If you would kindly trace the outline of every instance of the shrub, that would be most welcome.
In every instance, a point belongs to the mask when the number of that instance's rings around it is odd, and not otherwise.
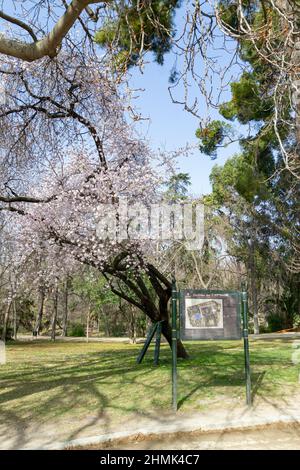
[[[270,332],[274,332],[279,331],[285,329],[289,327],[287,324],[285,316],[279,313],[270,313],[267,318],[268,324],[268,328]]]
[[[79,323],[76,323],[72,324],[68,332],[68,336],[79,337],[84,337],[85,335],[85,329],[83,325]]]
[[[6,337],[5,339],[6,341],[14,339],[13,338],[13,328],[9,327],[7,327],[6,333]],[[3,329],[3,328],[4,327],[0,326],[0,338],[1,340]]]

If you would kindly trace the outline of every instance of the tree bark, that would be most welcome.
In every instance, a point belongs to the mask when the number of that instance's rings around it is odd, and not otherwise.
[[[52,58],[56,56],[64,38],[84,9],[90,4],[100,3],[99,0],[73,0],[68,7],[65,12],[57,22],[50,33],[42,39],[29,43],[7,37],[0,33],[0,53],[30,62],[35,61],[43,57],[48,56]],[[15,18],[10,17],[9,22],[12,23],[18,24],[21,22]],[[2,12],[2,18],[7,20],[9,16]],[[30,28],[27,25],[27,30]],[[108,3],[108,0],[104,3]],[[23,23],[23,29],[25,29]]]
[[[54,295],[53,308],[53,312],[51,328],[51,340],[54,341],[55,341],[56,335],[56,328],[58,309],[58,287],[55,287]]]
[[[4,343],[6,339],[7,327],[9,316],[10,311],[12,303],[12,301],[10,301],[7,305],[4,316],[3,327],[2,334],[2,338],[1,338]]]
[[[293,96],[293,103],[295,111],[295,126],[296,148],[296,153],[298,157],[300,153],[300,74],[299,70],[300,60],[300,46],[299,33],[297,34],[292,34],[286,51],[287,57],[290,61],[292,66],[290,68],[292,72],[291,80],[292,78]],[[294,26],[295,30],[299,31],[299,28],[296,23],[299,22],[300,4],[296,5],[295,0],[293,2],[285,0],[276,0],[276,4],[283,13],[284,11],[284,19],[281,20],[282,24],[282,29],[283,31],[290,28],[292,22]]]
[[[106,313],[104,308],[102,306],[101,308],[100,319],[101,317],[103,318],[104,328],[105,337],[109,337],[111,336],[110,334],[109,321],[108,323],[107,313]]]
[[[162,323],[162,333],[166,339],[171,349],[172,347],[172,329],[170,324],[168,320]],[[178,339],[177,342],[177,356],[180,358],[186,359],[189,357],[187,352],[185,348],[180,339]]]
[[[254,334],[259,334],[259,324],[258,311],[257,288],[257,278],[255,258],[255,242],[253,237],[250,241],[249,252],[250,250],[250,270],[251,288],[251,292],[253,311],[254,330]]]
[[[169,321],[169,313],[168,306],[172,291],[172,287],[170,282],[156,267],[149,263],[144,267],[149,281],[150,281],[151,287],[145,281],[144,277],[137,275],[134,279],[130,277],[122,265],[122,261],[126,258],[126,253],[122,253],[116,258],[111,267],[107,267],[103,274],[108,282],[113,293],[122,298],[139,309],[150,318],[151,322],[163,321],[162,326],[162,333],[172,349],[172,330]],[[178,357],[187,359],[188,355],[181,341],[178,339],[177,344]],[[112,279],[119,281],[117,287],[112,281]],[[109,275],[113,278],[110,279]]]
[[[67,331],[68,313],[68,306],[69,288],[69,279],[67,278],[65,283],[64,298],[63,318],[63,320],[62,332],[61,336],[64,337],[67,335]]]
[[[169,315],[169,311],[168,307],[171,296],[171,289],[167,289],[164,291],[164,295],[161,295],[159,301],[159,321],[163,320],[162,327],[162,334],[166,339],[171,349],[172,349],[172,329],[170,324]],[[177,356],[180,358],[186,359],[189,357],[187,352],[183,344],[179,338],[177,341]]]
[[[135,344],[136,342],[136,321],[134,308],[131,304],[130,306],[130,339],[131,343]]]
[[[89,302],[89,304],[87,313],[86,322],[86,342],[89,342],[89,332],[90,322],[91,306]]]
[[[44,310],[45,292],[44,287],[41,287],[39,291],[39,306],[38,313],[36,319],[35,326],[33,332],[34,332],[34,336],[38,336],[40,332],[42,319]]]
[[[17,340],[17,311],[16,302],[14,299],[13,302],[13,334],[14,340]]]

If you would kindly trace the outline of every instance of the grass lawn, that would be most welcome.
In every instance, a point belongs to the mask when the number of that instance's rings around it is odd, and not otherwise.
[[[136,357],[141,346],[116,343],[91,343],[34,341],[7,344],[7,365],[0,365],[0,422],[7,420],[25,423],[31,421],[47,422],[58,417],[66,419],[79,419],[90,414],[107,414],[116,420],[130,413],[148,414],[159,410],[171,410],[171,353],[167,345],[162,346],[160,366],[155,368],[152,363],[153,351],[149,352],[141,365],[136,365]],[[190,354],[190,360],[178,360],[178,387],[180,412],[195,410],[200,411],[210,403],[220,407],[225,406],[227,401],[243,404],[245,399],[243,346],[241,341],[212,342],[188,342],[186,346]],[[254,401],[259,397],[276,399],[296,393],[299,388],[299,367],[292,364],[292,341],[269,340],[250,342]]]

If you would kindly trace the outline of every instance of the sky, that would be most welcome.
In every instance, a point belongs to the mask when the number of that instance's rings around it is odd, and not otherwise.
[[[163,67],[149,58],[149,62],[145,67],[142,74],[137,68],[131,71],[132,77],[129,85],[134,88],[144,90],[138,93],[139,97],[134,103],[143,117],[149,117],[148,121],[143,121],[141,131],[148,138],[153,149],[162,148],[166,150],[175,150],[188,144],[192,145],[200,142],[195,136],[195,132],[198,126],[198,120],[179,105],[172,103],[168,90],[170,72],[174,63],[174,55],[166,53]],[[220,149],[217,160],[213,160],[208,156],[204,155],[198,150],[193,151],[188,157],[184,156],[178,159],[178,171],[189,173],[191,180],[190,193],[196,196],[209,193],[211,189],[209,176],[214,165],[223,165],[225,161],[237,151],[238,147],[232,145],[226,149]],[[183,7],[177,11],[175,22],[177,28],[181,32],[183,25],[184,1]],[[191,91],[195,97],[200,95],[195,85],[191,84]],[[7,13],[14,14],[12,4],[8,3],[7,8]],[[229,60],[220,56],[219,61]],[[213,85],[217,86],[217,80]]]
[[[138,98],[135,103],[143,117],[148,117],[149,121],[144,122],[142,126],[143,130],[150,141],[151,146],[155,149],[159,147],[171,150],[190,144],[196,144],[200,141],[194,136],[199,123],[196,117],[184,110],[180,105],[172,103],[168,90],[170,72],[174,63],[174,55],[169,53],[165,57],[163,67],[149,58],[149,63],[144,67],[143,74],[137,69],[133,70],[130,85],[137,89],[143,89],[138,94]],[[232,144],[228,148],[219,150],[217,159],[213,160],[208,156],[203,154],[198,150],[193,151],[191,156],[178,158],[178,171],[189,173],[191,180],[190,192],[197,196],[211,192],[209,177],[214,164],[223,165],[228,158],[238,151],[238,144]],[[179,31],[183,16],[182,9],[177,13],[175,22]],[[195,84],[191,84],[191,92],[195,97],[200,95]],[[224,66],[230,57],[220,56],[219,60]],[[217,76],[213,86],[217,87],[219,82]],[[224,120],[217,113],[213,118]],[[226,98],[231,99],[228,91]]]
[[[164,148],[167,150],[173,150],[180,147],[184,147],[187,144],[196,144],[200,141],[195,137],[195,132],[198,126],[198,119],[182,109],[179,105],[172,103],[171,99],[168,92],[168,80],[170,72],[169,61],[167,58],[165,66],[161,66],[155,63],[148,64],[145,69],[143,75],[137,70],[133,72],[133,77],[130,83],[134,88],[143,89],[135,103],[143,117],[147,117],[150,119],[143,123],[143,130],[148,138],[153,149]],[[234,153],[232,145],[230,148],[220,150],[218,157],[215,161],[203,154],[198,150],[193,151],[192,155],[180,157],[178,161],[178,170],[190,174],[191,182],[190,192],[195,195],[208,194],[211,190],[209,176],[214,165],[221,165],[225,163],[226,159]]]

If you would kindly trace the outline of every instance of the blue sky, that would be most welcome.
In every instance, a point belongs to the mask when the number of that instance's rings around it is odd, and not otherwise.
[[[139,98],[135,103],[144,117],[149,117],[149,121],[142,126],[153,148],[162,147],[169,151],[186,145],[186,143],[193,144],[199,142],[194,135],[199,123],[196,117],[186,111],[179,105],[172,103],[168,90],[170,72],[174,63],[174,54],[170,53],[165,56],[164,66],[160,66],[148,57],[149,62],[145,67],[142,75],[139,69],[131,70],[132,76],[131,85],[145,90],[139,93]],[[178,160],[178,169],[189,174],[191,179],[191,193],[195,195],[208,194],[211,190],[209,176],[214,165],[222,165],[231,156],[238,151],[238,144],[232,144],[228,148],[219,150],[217,160],[212,160],[198,150],[188,157],[183,157]],[[219,65],[226,66],[231,57],[222,50],[214,50],[214,56],[218,57]],[[179,31],[183,30],[183,20],[185,9],[183,1],[183,7],[177,12],[175,24]],[[201,100],[199,90],[191,82],[191,94]],[[213,87],[217,88],[220,84],[217,76],[213,82]],[[223,119],[215,110],[213,119]],[[196,71],[201,74],[201,58],[198,58],[199,70]],[[225,101],[231,99],[228,91]],[[222,39],[219,39],[221,48],[223,44]],[[239,69],[231,71],[239,73]],[[202,112],[205,113],[205,107]]]
[[[141,114],[145,117],[149,117],[149,121],[143,122],[142,130],[150,141],[151,145],[155,150],[159,147],[171,150],[190,144],[198,143],[195,134],[198,125],[198,120],[189,113],[183,110],[179,105],[173,104],[169,95],[168,90],[170,71],[174,63],[174,55],[168,53],[165,57],[165,64],[161,66],[154,62],[149,58],[149,63],[145,66],[143,75],[138,69],[131,70],[132,76],[130,85],[138,89],[143,89],[135,103],[136,107],[140,109]],[[220,150],[217,160],[211,160],[209,157],[202,154],[198,150],[188,157],[181,157],[178,161],[178,170],[189,174],[191,179],[191,184],[190,192],[195,195],[199,195],[209,193],[211,189],[209,178],[210,172],[215,164],[223,165],[227,158],[237,151],[237,145]],[[176,15],[176,25],[180,31],[183,19],[184,5]],[[199,93],[195,85],[190,88],[193,95],[199,97]],[[12,4],[7,6],[7,13],[14,14]],[[224,63],[228,58],[220,56],[219,60]]]
[[[150,141],[152,148],[162,147],[168,150],[172,150],[186,145],[186,143],[193,144],[198,142],[195,136],[195,132],[198,126],[198,119],[185,111],[178,105],[172,103],[168,91],[168,80],[172,62],[171,57],[167,57],[164,66],[153,63],[147,65],[143,74],[136,70],[133,73],[133,77],[130,84],[137,88],[141,88],[145,90],[139,93],[139,98],[135,103],[144,117],[149,117],[149,121],[144,122],[143,129]],[[192,156],[186,157],[181,157],[178,162],[178,168],[184,172],[189,173],[192,182],[191,191],[193,194],[198,195],[209,193],[211,189],[209,178],[212,167],[216,164],[223,164],[229,156],[233,154],[235,150],[232,145],[229,148],[220,150],[217,160],[211,160],[209,156],[204,155],[198,150],[194,151]]]

